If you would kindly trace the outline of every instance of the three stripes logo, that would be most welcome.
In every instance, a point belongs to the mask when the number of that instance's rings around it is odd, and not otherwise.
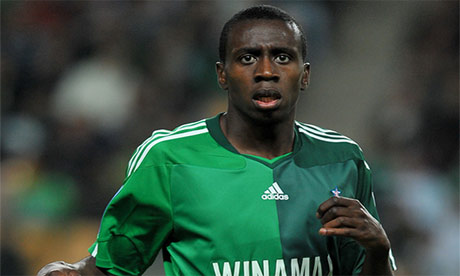
[[[277,182],[274,182],[264,193],[261,197],[264,200],[288,200],[289,198],[289,196],[282,191]]]

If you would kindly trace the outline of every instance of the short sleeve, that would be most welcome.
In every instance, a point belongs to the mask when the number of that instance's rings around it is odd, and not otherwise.
[[[380,221],[377,210],[373,190],[372,175],[370,167],[364,159],[362,159],[357,162],[358,172],[358,181],[356,197],[374,218]],[[346,266],[345,271],[351,271],[351,275],[358,275],[361,271],[366,256],[364,248],[352,239],[348,238],[349,239],[343,239],[340,250],[341,252],[341,263]],[[396,270],[395,262],[390,250],[390,262],[393,269]]]
[[[107,269],[109,273],[116,275],[140,275],[150,266],[172,229],[172,220],[170,199],[169,172],[168,166],[147,166],[139,168],[126,179],[123,185],[107,206],[102,219],[97,240],[89,249],[92,256],[96,258],[96,266]]]
[[[358,163],[358,176],[359,180],[357,194],[357,198],[363,205],[372,215],[375,218],[380,221],[377,210],[375,200],[373,189],[372,176],[371,170],[368,164],[365,160],[360,160]]]

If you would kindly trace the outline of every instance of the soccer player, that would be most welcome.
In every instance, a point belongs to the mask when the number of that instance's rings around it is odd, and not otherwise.
[[[216,65],[219,85],[228,92],[228,107],[226,112],[211,118],[180,126],[173,131],[159,130],[138,147],[128,164],[126,177],[123,185],[108,205],[104,213],[96,242],[90,248],[90,256],[75,264],[56,262],[44,267],[38,275],[96,275],[100,274],[129,275],[142,274],[154,260],[160,249],[163,249],[165,270],[168,275],[322,275],[342,274],[392,275],[390,243],[378,219],[372,189],[370,170],[358,145],[350,139],[336,132],[295,121],[295,114],[300,91],[306,89],[309,83],[310,67],[306,61],[306,40],[301,28],[292,17],[283,11],[271,6],[257,6],[239,12],[226,23],[221,34],[219,50],[220,60]]]

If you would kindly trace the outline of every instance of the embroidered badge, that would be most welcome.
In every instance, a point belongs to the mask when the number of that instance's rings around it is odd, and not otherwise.
[[[335,189],[331,190],[331,192],[333,195],[334,196],[338,196],[342,193],[341,192],[336,185]]]

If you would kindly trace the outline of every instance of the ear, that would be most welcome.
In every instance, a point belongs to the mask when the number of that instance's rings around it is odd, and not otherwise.
[[[226,74],[224,68],[225,70],[225,64],[222,62],[216,62],[216,68],[217,78],[219,85],[223,90],[227,90],[228,88]]]
[[[310,82],[310,64],[307,62],[308,63],[304,63],[303,68],[303,74],[301,86],[301,90],[305,90],[308,86]]]

